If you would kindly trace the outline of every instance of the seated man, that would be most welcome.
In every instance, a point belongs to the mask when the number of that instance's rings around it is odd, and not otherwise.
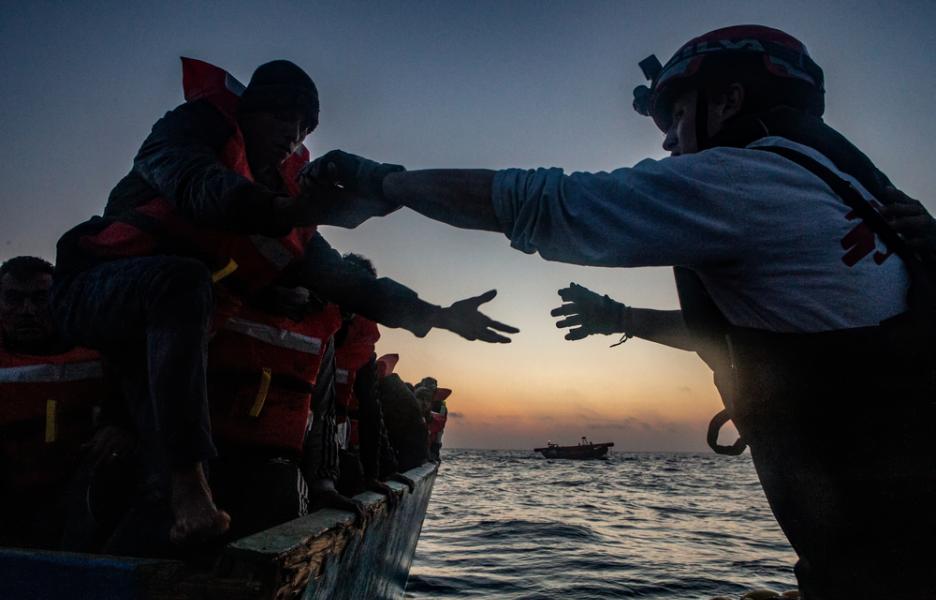
[[[171,538],[177,543],[210,538],[228,530],[230,517],[215,505],[201,464],[217,455],[211,438],[206,387],[206,348],[216,280],[249,295],[273,283],[307,288],[323,299],[344,305],[379,322],[424,336],[433,326],[448,329],[468,338],[494,342],[510,341],[496,331],[515,332],[476,310],[492,293],[458,302],[447,308],[431,305],[397,282],[348,267],[314,228],[317,186],[298,187],[294,177],[309,155],[301,142],[318,124],[318,94],[312,79],[294,63],[277,60],[258,67],[246,88],[224,71],[202,62],[184,59],[183,83],[187,101],[158,121],[138,152],[131,170],[113,189],[104,213],[68,231],[60,241],[52,301],[54,316],[68,339],[99,350],[121,363],[121,372],[135,390],[128,407],[155,478],[154,488],[170,499],[172,513]],[[396,166],[372,164],[367,176],[377,185]]]
[[[248,305],[236,311],[234,316],[219,319],[218,331],[209,346],[208,379],[214,437],[220,455],[210,463],[210,481],[219,503],[225,506],[232,516],[231,537],[239,538],[308,513],[307,477],[314,474],[301,467],[307,447],[326,448],[335,444],[334,387],[327,389],[333,372],[333,336],[342,322],[336,305],[313,306],[305,289],[275,290],[276,301]],[[316,454],[324,465],[315,466],[313,485],[320,479],[330,478],[333,490],[337,466],[337,451]],[[329,506],[348,508],[351,501],[328,496]],[[325,394],[315,389],[325,383]]]
[[[380,482],[389,479],[399,479],[395,451],[390,443],[378,391],[378,368],[374,346],[381,336],[376,322],[344,309],[342,326],[336,335],[335,374],[336,406],[339,420],[345,424],[339,431],[339,443],[341,450],[339,489],[344,495],[353,496],[367,489],[388,495],[391,504],[396,499],[389,488]],[[377,276],[376,268],[370,260],[358,254],[348,253],[343,258]]]
[[[393,373],[379,379],[378,388],[390,441],[396,452],[399,468],[403,472],[421,465],[429,460],[429,430],[422,404],[416,395],[413,386],[403,381],[398,374]]]
[[[64,495],[75,469],[82,447],[90,439],[105,394],[100,357],[91,350],[69,347],[56,335],[48,305],[49,293],[52,284],[53,266],[41,258],[22,256],[7,260],[0,268],[0,401],[0,507],[0,544],[55,548],[59,546],[64,518]]]

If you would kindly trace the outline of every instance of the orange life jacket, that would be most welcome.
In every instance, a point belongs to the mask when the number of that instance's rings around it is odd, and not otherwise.
[[[359,450],[359,426],[357,415],[359,403],[354,391],[354,385],[358,370],[366,364],[374,353],[375,345],[381,336],[377,324],[359,315],[355,315],[349,325],[349,329],[341,346],[336,349],[336,371],[335,378],[336,400],[336,420],[338,424],[338,442],[341,447],[355,451]]]
[[[447,419],[448,412],[443,400],[452,394],[452,390],[447,388],[437,388],[433,397],[434,404],[438,403],[440,407],[440,411],[431,411],[429,423],[430,445],[439,441],[444,430]]]
[[[429,422],[430,444],[437,442],[441,433],[443,433],[447,418],[447,411],[443,409],[443,412],[431,411],[431,418]]]
[[[119,216],[99,232],[81,239],[81,246],[98,256],[121,257],[148,255],[158,251],[161,237],[169,238],[209,263],[209,267],[215,270],[215,280],[231,275],[245,290],[255,291],[271,283],[282,270],[303,253],[305,245],[315,233],[315,227],[294,228],[287,236],[275,238],[259,235],[245,235],[199,227],[180,215],[166,197],[158,196],[130,210],[128,215]],[[253,177],[248,164],[244,139],[235,119],[237,105],[245,86],[224,70],[199,60],[183,58],[183,88],[186,101],[204,100],[215,106],[234,128],[234,133],[224,147],[219,158],[224,165],[252,182]],[[295,196],[300,192],[295,177],[309,158],[308,150],[301,144],[299,149],[281,164],[280,174],[289,194]],[[158,223],[157,229],[147,224]]]
[[[82,444],[90,439],[104,393],[101,359],[96,352],[83,348],[75,348],[61,354],[42,356],[10,353],[0,348],[0,458],[4,493],[65,483],[70,475]]]
[[[376,323],[359,315],[355,315],[348,326],[348,332],[341,346],[336,349],[336,404],[339,409],[343,408],[347,411],[357,410],[358,404],[353,392],[357,371],[366,364],[374,353],[376,343],[380,337],[380,332]]]
[[[432,402],[433,406],[438,406],[440,410],[433,410],[429,412],[429,447],[442,442],[442,434],[445,430],[445,424],[448,420],[448,409],[445,405],[445,399],[452,395],[452,391],[448,388],[437,388],[432,398]]]
[[[300,453],[311,412],[311,393],[318,374],[326,344],[342,324],[338,306],[328,304],[323,310],[297,322],[244,306],[221,324],[209,347],[209,393],[214,437],[219,443],[241,447],[258,447]]]

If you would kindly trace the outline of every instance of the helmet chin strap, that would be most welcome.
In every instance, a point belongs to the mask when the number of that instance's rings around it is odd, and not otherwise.
[[[708,133],[708,106],[707,95],[703,89],[698,89],[697,94],[695,120],[697,151],[701,151],[707,149],[711,140]]]

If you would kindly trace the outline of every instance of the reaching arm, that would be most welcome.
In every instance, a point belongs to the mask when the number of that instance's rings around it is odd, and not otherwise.
[[[428,217],[457,227],[490,231],[502,231],[491,201],[491,191],[495,172],[490,170],[439,169],[392,173],[386,176],[383,183],[383,190],[388,202],[405,206]]]
[[[425,336],[432,327],[438,327],[454,332],[469,340],[506,343],[511,340],[497,332],[516,333],[517,329],[490,319],[478,310],[478,306],[494,298],[494,291],[475,297],[459,301],[445,308],[425,302],[412,290],[392,279],[375,277],[368,271],[343,259],[319,234],[308,243],[303,259],[291,268],[290,283],[306,287],[325,299],[347,308],[369,319],[391,327],[403,327],[420,337]]]
[[[697,350],[697,345],[685,324],[681,311],[677,310],[665,311],[630,307],[615,301],[606,295],[601,296],[582,286],[572,283],[569,287],[558,291],[565,304],[551,311],[552,316],[565,316],[555,326],[574,328],[569,330],[565,337],[570,340],[582,339],[593,334],[623,334],[629,337],[637,337],[675,348],[690,351]]]
[[[640,308],[631,308],[631,325],[627,332],[632,336],[682,350],[693,351],[697,350],[696,345],[685,323],[680,310],[659,310]]]
[[[139,185],[140,178],[160,195],[169,200],[181,214],[198,225],[242,233],[256,233],[275,236],[287,233],[292,225],[285,222],[278,205],[281,201],[278,195],[264,187],[254,183],[226,166],[218,158],[234,130],[219,112],[206,102],[185,103],[171,111],[156,123],[135,157],[133,172],[119,184],[114,193],[120,195],[122,186]]]

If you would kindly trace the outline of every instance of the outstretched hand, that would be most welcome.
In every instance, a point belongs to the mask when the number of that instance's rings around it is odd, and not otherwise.
[[[455,302],[450,306],[439,310],[434,326],[449,330],[469,340],[479,340],[492,343],[509,343],[511,339],[497,332],[513,334],[518,333],[519,329],[494,320],[481,313],[478,309],[480,305],[493,299],[496,295],[496,290],[491,290],[483,294]]]
[[[566,340],[579,340],[593,334],[611,334],[625,332],[624,322],[629,309],[626,305],[616,302],[606,295],[602,296],[578,284],[570,283],[569,287],[558,290],[558,294],[565,303],[551,311],[551,315],[555,317],[565,316],[565,318],[556,322],[557,328],[571,328],[565,335]]]

